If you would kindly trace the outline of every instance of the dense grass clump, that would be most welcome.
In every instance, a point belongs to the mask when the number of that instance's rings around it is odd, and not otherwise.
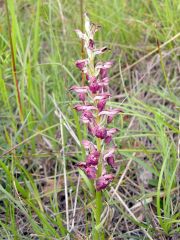
[[[81,45],[76,37],[74,30],[82,25],[81,10],[86,9],[91,17],[92,21],[102,25],[102,30],[97,33],[97,47],[107,46],[112,49],[101,58],[109,59],[116,63],[113,67],[111,73],[110,91],[113,97],[108,104],[109,107],[121,108],[123,112],[111,125],[121,130],[115,137],[118,154],[117,158],[118,168],[113,182],[110,187],[103,191],[104,209],[99,227],[105,230],[105,239],[180,239],[179,170],[180,153],[179,142],[180,77],[179,76],[180,4],[178,0],[154,0],[150,1],[118,0],[83,1],[67,0],[61,1],[43,0],[7,0],[0,2],[0,102],[1,106],[0,111],[1,130],[0,141],[0,239],[92,239],[92,229],[96,226],[91,223],[90,214],[93,210],[94,202],[89,200],[92,193],[87,187],[88,182],[83,183],[75,166],[77,162],[84,161],[85,153],[80,144],[87,134],[86,129],[81,125],[78,115],[73,109],[73,105],[78,103],[68,90],[73,85],[81,85],[81,75],[74,65],[74,60],[82,58]]]

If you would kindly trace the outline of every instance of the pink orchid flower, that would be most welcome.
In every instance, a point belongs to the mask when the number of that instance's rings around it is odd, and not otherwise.
[[[80,69],[81,70],[83,70],[86,66],[88,62],[88,60],[86,59],[82,59],[84,60],[77,60],[75,63],[76,67]]]
[[[97,83],[99,82],[91,82],[89,85],[89,87],[90,91],[94,94],[98,93],[97,92],[100,88],[99,84]]]
[[[73,86],[69,89],[72,91],[73,91],[78,94],[79,98],[79,100],[84,102],[85,100],[86,93],[88,92],[88,87],[87,86],[83,87],[75,86]]]
[[[100,75],[101,79],[103,79],[107,77],[108,72],[109,68],[111,68],[113,64],[113,62],[112,61],[108,61],[108,62],[103,63],[105,64],[101,63],[100,63],[96,65],[96,69],[99,69],[100,71]]]
[[[119,130],[117,128],[114,128],[107,130],[107,135],[105,139],[105,143],[108,144],[110,143],[112,139],[114,134],[116,134]]]
[[[122,112],[122,110],[118,109],[109,109],[111,110],[106,110],[99,113],[99,116],[104,115],[108,116],[107,117],[107,123],[111,123],[113,119],[118,113]]]
[[[89,154],[86,159],[87,166],[88,165],[93,165],[97,166],[100,155],[100,153],[96,150],[95,150]]]
[[[106,161],[111,167],[116,168],[115,160],[115,156],[114,153],[116,149],[114,146],[113,148],[109,149],[107,153],[105,154],[103,158],[105,162]]]
[[[94,122],[94,116],[92,112],[90,111],[83,111],[81,117],[80,118],[82,122],[88,124],[90,122]]]
[[[107,174],[103,175],[97,179],[96,183],[96,187],[97,191],[100,191],[106,188],[109,184],[114,178],[115,177],[111,174]]]
[[[96,97],[95,96],[93,100],[96,101],[98,101],[97,106],[97,107],[99,111],[99,112],[103,111],[104,108],[106,104],[108,97],[109,99],[110,94],[106,93],[102,93],[104,94],[98,95]]]
[[[88,166],[87,163],[83,162],[79,162],[81,163],[77,163],[76,166],[80,168],[80,169],[84,171],[89,179],[95,179],[96,177],[97,169],[93,166]]]
[[[98,138],[103,139],[105,139],[107,135],[107,131],[105,127],[96,126],[95,132],[95,136]]]
[[[89,166],[84,169],[84,170],[87,175],[88,178],[91,179],[96,179],[97,168],[96,170],[96,168],[92,166]]]

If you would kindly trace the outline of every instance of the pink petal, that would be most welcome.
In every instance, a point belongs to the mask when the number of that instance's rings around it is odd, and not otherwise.
[[[80,119],[81,121],[82,122],[86,124],[88,124],[90,121],[88,118],[83,115],[82,115]]]
[[[100,86],[108,86],[110,79],[108,77],[104,77],[104,78],[100,80],[100,83],[99,81]]]
[[[72,86],[70,89],[70,90],[75,92],[78,93],[87,93],[88,91],[88,87],[86,86],[82,87],[78,86]]]
[[[110,95],[109,93],[104,93],[100,94],[94,97],[93,101],[94,99],[94,101],[99,100],[107,99]]]
[[[86,79],[87,79],[89,83],[96,83],[97,81],[97,77],[96,76],[92,76],[87,73],[86,74]]]
[[[96,177],[96,173],[97,171],[95,167],[91,166],[86,166],[88,165],[84,162],[79,162],[81,163],[77,163],[76,166],[80,168],[80,169],[84,171],[89,179],[95,179]]]
[[[113,63],[112,61],[107,61],[109,62],[101,63],[103,62],[97,63],[96,68],[97,69],[108,69],[112,67]]]
[[[112,61],[107,61],[109,62],[105,62],[103,68],[107,68],[107,69],[112,67],[113,63]]]
[[[74,106],[74,109],[78,111],[86,111],[97,110],[97,108],[91,105],[80,105],[78,104]]]
[[[120,112],[122,112],[122,110],[118,109],[112,109],[104,111],[98,114],[101,115],[106,115],[110,116],[118,114]]]
[[[118,132],[120,130],[116,128],[112,128],[107,131],[107,135],[112,135]]]

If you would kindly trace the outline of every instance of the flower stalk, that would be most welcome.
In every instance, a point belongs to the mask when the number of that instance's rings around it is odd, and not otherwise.
[[[119,130],[115,128],[108,128],[107,125],[111,123],[116,115],[120,113],[121,109],[110,109],[105,105],[110,97],[109,88],[109,82],[108,72],[111,67],[114,64],[110,61],[104,63],[100,62],[95,62],[98,56],[109,50],[107,47],[99,48],[95,47],[94,35],[99,30],[99,26],[91,22],[86,14],[84,14],[85,21],[85,34],[79,30],[75,30],[79,38],[84,41],[84,50],[85,48],[87,58],[76,61],[76,66],[86,77],[88,84],[85,86],[73,86],[69,89],[75,92],[78,96],[81,103],[74,106],[74,109],[81,114],[80,119],[86,126],[88,131],[88,139],[81,142],[86,151],[86,161],[77,163],[77,166],[84,171],[88,178],[93,181],[95,190],[96,191],[95,198],[96,206],[95,213],[96,227],[94,233],[94,239],[104,239],[104,232],[100,229],[101,215],[103,209],[102,190],[106,189],[108,186],[114,179],[114,175],[108,171],[110,168],[116,168],[114,152],[116,148],[113,144],[113,137]]]

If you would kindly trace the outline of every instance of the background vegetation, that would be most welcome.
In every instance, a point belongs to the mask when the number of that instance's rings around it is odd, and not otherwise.
[[[84,158],[84,154],[78,143],[86,134],[72,106],[75,100],[68,90],[73,84],[81,84],[81,77],[74,65],[74,61],[81,58],[81,45],[73,29],[81,28],[81,2],[87,11],[92,21],[101,25],[102,29],[97,35],[97,44],[101,46],[106,45],[112,49],[102,58],[114,60],[115,64],[111,72],[111,91],[113,95],[110,105],[122,108],[123,112],[113,125],[121,130],[114,141],[118,147],[117,162],[119,166],[114,183],[104,192],[105,204],[105,210],[101,220],[105,228],[107,239],[171,239],[175,240],[180,238],[179,185],[179,172],[180,151],[178,145],[179,138],[180,76],[179,48],[180,30],[180,2],[176,0],[91,0],[87,1],[67,0],[7,0],[7,7],[4,1],[0,1],[0,119],[0,150],[1,154],[0,163],[0,239],[91,239],[91,220],[89,215],[93,202],[88,201],[90,193],[86,184],[82,181],[74,164]]]

